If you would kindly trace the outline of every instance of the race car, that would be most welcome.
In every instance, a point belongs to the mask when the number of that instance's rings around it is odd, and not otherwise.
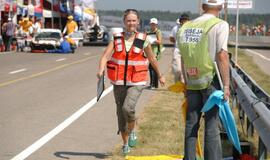
[[[62,42],[61,30],[57,29],[41,29],[40,33],[39,33],[33,37],[33,38],[30,45],[31,49],[31,52],[37,53],[41,53],[46,52],[46,50],[56,49],[60,46],[61,40]]]

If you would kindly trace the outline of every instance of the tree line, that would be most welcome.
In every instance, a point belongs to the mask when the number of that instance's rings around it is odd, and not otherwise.
[[[176,19],[180,17],[181,14],[185,13],[189,15],[192,20],[200,15],[196,13],[186,12],[180,12],[160,11],[139,11],[140,15],[140,17],[142,20],[151,19],[149,18],[155,17],[163,21],[176,21]],[[270,26],[270,22],[269,20],[270,14],[240,14],[239,17],[239,24],[243,24],[251,26],[254,25],[264,24],[269,27]],[[121,17],[123,15],[123,11],[117,10],[100,10],[98,11],[100,16],[105,15],[109,15]],[[228,17],[228,23],[232,25],[235,25],[236,23],[236,15],[232,14],[229,14]],[[224,14],[222,14],[221,17],[224,17]]]

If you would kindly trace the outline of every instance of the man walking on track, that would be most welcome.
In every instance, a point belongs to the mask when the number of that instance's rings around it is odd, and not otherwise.
[[[228,100],[230,94],[229,89],[229,60],[228,56],[227,43],[229,31],[229,27],[228,23],[218,18],[219,12],[223,9],[224,0],[203,0],[202,7],[204,11],[204,14],[196,19],[186,23],[182,26],[178,33],[178,44],[184,62],[185,74],[187,78],[186,85],[187,90],[186,94],[188,103],[185,131],[185,143],[184,160],[196,160],[196,145],[201,115],[201,110],[208,97],[216,90],[220,89],[220,87],[214,65],[215,60],[217,62],[224,86],[223,85],[224,93],[224,100]],[[206,113],[204,117],[205,121],[204,159],[211,160],[222,160],[222,152],[219,127],[218,126],[219,119],[218,112],[218,107],[214,107]]]

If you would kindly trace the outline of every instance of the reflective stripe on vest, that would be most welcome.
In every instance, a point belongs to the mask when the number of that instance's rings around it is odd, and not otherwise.
[[[149,63],[149,61],[148,60],[144,61],[135,61],[129,60],[128,63],[128,65],[134,65],[132,66],[139,65],[148,65]],[[112,61],[119,65],[125,65],[125,60],[119,60],[112,57],[111,60]]]
[[[206,84],[212,81],[213,77],[212,73],[211,75],[207,75],[202,77],[198,79],[188,79],[187,84],[188,85],[199,85]]]
[[[142,33],[136,33],[134,41],[128,53],[126,51],[125,46],[125,42],[124,37],[122,32],[121,34],[115,35],[114,40],[114,52],[112,55],[111,59],[107,63],[107,69],[108,77],[113,84],[118,85],[146,85],[146,81],[148,76],[148,66],[149,62],[147,58],[145,57],[144,56],[143,45],[145,41],[146,37],[146,35]]]
[[[122,35],[122,33],[116,33],[115,32],[114,37],[121,37]]]

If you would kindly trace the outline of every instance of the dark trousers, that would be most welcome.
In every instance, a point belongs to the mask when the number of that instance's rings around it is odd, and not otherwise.
[[[13,36],[11,36],[5,35],[4,37],[5,51],[10,51],[10,47],[12,42]]]
[[[196,160],[196,147],[198,132],[200,125],[200,120],[202,115],[201,110],[208,98],[215,90],[220,89],[217,78],[215,77],[213,82],[207,89],[199,90],[187,90],[187,99],[188,105],[186,121],[185,136],[185,146],[184,153],[185,157],[184,160]],[[204,143],[204,159],[209,160],[222,160],[222,150],[220,136],[220,131],[218,125],[219,124],[218,107],[213,107],[212,109],[205,113],[204,119],[205,124]]]
[[[150,86],[153,87],[158,88],[158,77],[156,72],[152,66],[153,65],[149,64],[149,68],[150,78]]]

